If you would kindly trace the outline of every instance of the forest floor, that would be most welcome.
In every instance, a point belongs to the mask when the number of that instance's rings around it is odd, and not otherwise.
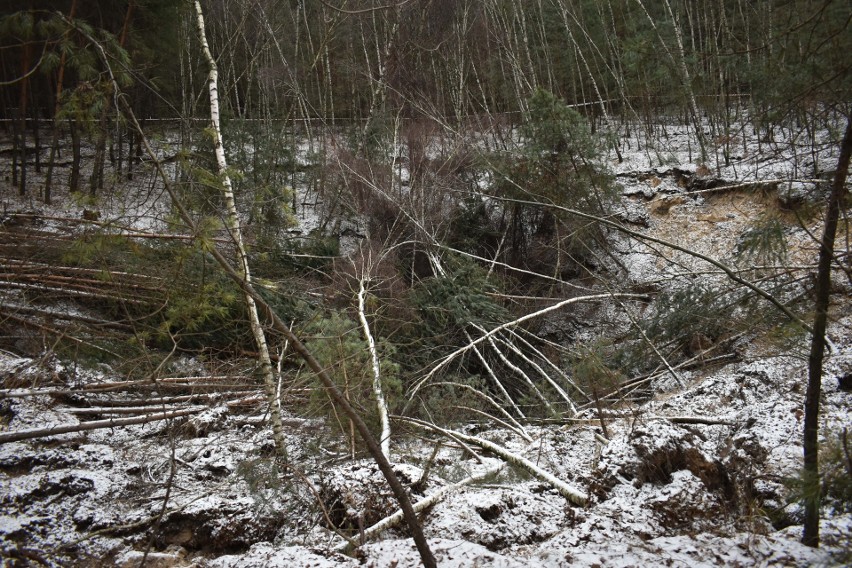
[[[613,405],[604,418],[591,408],[562,423],[525,426],[525,438],[513,430],[469,423],[460,430],[496,442],[589,496],[583,508],[569,502],[548,483],[485,452],[477,456],[450,442],[436,447],[411,434],[394,437],[392,462],[415,501],[476,474],[491,473],[474,483],[459,487],[420,515],[440,566],[552,567],[563,566],[834,566],[852,561],[852,513],[847,502],[827,499],[821,517],[822,548],[814,549],[800,545],[802,508],[794,493],[800,467],[804,392],[807,378],[807,337],[794,337],[783,351],[769,337],[745,334],[688,366],[646,379],[650,399]],[[180,358],[160,385],[130,385],[108,365],[83,368],[55,356],[46,340],[42,354],[0,351],[0,435],[123,416],[114,410],[139,406],[158,395],[195,397],[162,405],[159,411],[187,410],[182,418],[0,443],[0,558],[8,566],[140,566],[163,567],[418,566],[419,557],[403,529],[389,529],[348,556],[341,553],[346,543],[329,525],[341,526],[357,543],[366,528],[395,511],[394,501],[377,469],[368,458],[351,459],[346,445],[320,421],[300,416],[295,405],[285,419],[289,469],[271,459],[274,447],[255,382],[242,375],[242,362],[215,366],[195,358]],[[771,181],[804,175],[802,161],[786,152],[758,152],[750,146],[728,166],[707,172],[682,149],[664,154],[633,145],[622,163],[612,163],[623,193],[621,220],[636,230],[722,259],[731,257],[744,230],[768,208],[790,200],[800,188]],[[852,286],[838,274],[828,334],[836,349],[826,360],[820,423],[825,469],[843,477],[843,432],[852,427],[849,409],[852,402]],[[662,289],[680,272],[708,270],[692,256],[670,251],[664,263],[657,249],[622,237],[612,247],[632,286]],[[8,185],[1,194],[6,221],[12,211],[39,215],[38,231],[74,233],[86,203],[59,198],[52,208],[19,199]],[[812,265],[817,249],[807,230],[792,224],[786,230],[790,264]],[[143,218],[138,204],[99,202],[103,217]],[[136,232],[158,229],[169,211],[148,200],[151,220],[132,227]],[[64,301],[49,308],[94,318],[94,314]],[[585,335],[605,334],[609,326],[586,322]],[[5,290],[1,301],[8,305],[23,301],[16,291]],[[833,155],[830,149],[817,157],[830,169]],[[603,305],[600,316],[626,326]],[[3,234],[25,230],[4,222]],[[718,189],[727,185],[755,182],[746,188]],[[818,235],[818,220],[806,228]],[[226,397],[216,383],[228,383]]]

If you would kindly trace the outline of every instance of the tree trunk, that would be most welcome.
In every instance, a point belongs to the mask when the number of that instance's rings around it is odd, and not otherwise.
[[[32,122],[32,126],[34,150],[33,154],[34,160],[34,167],[37,174],[41,174],[41,162],[40,158],[41,146],[41,141],[39,133],[39,110],[35,100],[33,98],[32,103],[33,115]]]
[[[221,134],[218,89],[218,70],[207,41],[202,10],[200,2],[196,0],[195,4],[197,29],[203,52],[209,66],[208,83],[210,103],[210,110],[217,164],[222,181],[222,190],[226,205],[226,224],[235,247],[237,259],[241,272],[241,277],[246,284],[251,284],[251,276],[247,253],[244,244],[230,176],[227,172],[227,163]],[[259,353],[260,370],[267,393],[274,439],[278,452],[283,457],[287,457],[279,406],[276,400],[276,383],[265,334],[259,317],[255,299],[247,292],[245,300],[249,315],[249,322]]]
[[[819,524],[820,490],[818,455],[819,448],[818,431],[819,407],[821,390],[822,366],[826,342],[826,333],[831,281],[831,266],[834,256],[834,246],[841,204],[846,192],[845,185],[852,152],[852,116],[848,119],[829,199],[819,256],[815,297],[815,314],[809,359],[808,382],[805,404],[803,449],[804,453],[804,475],[806,486],[805,519],[802,541],[806,546],[819,547]]]
[[[80,178],[81,154],[81,143],[79,129],[76,120],[72,118],[69,122],[70,126],[70,131],[72,143],[72,161],[71,172],[69,180],[69,191],[73,193],[79,192]]]
[[[30,429],[18,431],[0,433],[0,444],[8,443],[31,439],[42,438],[61,434],[82,432],[97,429],[112,428],[129,425],[144,424],[156,421],[176,418],[198,413],[208,408],[207,406],[197,406],[175,411],[167,411],[126,418],[111,418],[97,421],[83,422],[76,424],[57,425],[45,428]]]
[[[91,196],[95,197],[98,190],[103,190],[103,178],[106,156],[106,147],[108,132],[108,114],[109,106],[105,98],[98,123],[98,131],[95,148],[95,153],[93,163],[93,167],[89,182],[89,191]]]
[[[18,132],[17,141],[19,174],[17,178],[19,195],[24,196],[27,192],[27,149],[26,142],[27,110],[29,79],[28,73],[31,63],[31,46],[28,42],[24,48],[21,60],[21,74],[22,78],[18,112],[18,124],[17,128]]]
[[[59,140],[59,122],[54,114],[50,150],[45,178],[44,193],[44,204],[51,204],[52,200],[52,180]]]
[[[390,442],[391,430],[387,405],[382,386],[379,355],[377,347],[367,319],[365,301],[367,292],[366,283],[369,279],[369,271],[372,267],[370,261],[366,261],[362,274],[359,279],[359,289],[357,294],[359,319],[362,327],[362,331],[368,344],[373,374],[373,389],[382,428],[380,439],[381,448],[386,458],[390,461]]]
[[[44,200],[45,204],[50,204],[52,199],[52,178],[59,141],[60,124],[59,117],[61,109],[61,97],[63,89],[64,74],[66,62],[66,52],[63,50],[60,60],[56,86],[52,133],[50,151],[45,180],[44,193]],[[69,10],[68,21],[73,22],[76,10],[77,0],[73,0],[72,4]]]
[[[706,142],[701,121],[700,113],[692,85],[692,79],[686,61],[681,29],[670,4],[669,0],[663,0],[672,22],[674,33],[678,48],[678,57],[676,58],[667,45],[660,31],[652,17],[645,7],[641,0],[637,0],[651,24],[667,54],[680,71],[684,92],[688,99],[688,113],[691,117],[700,147],[702,161],[706,161],[707,157]]]

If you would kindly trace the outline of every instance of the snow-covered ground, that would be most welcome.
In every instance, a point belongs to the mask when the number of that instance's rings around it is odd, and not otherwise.
[[[797,566],[834,565],[851,544],[852,516],[824,509],[822,550],[801,546],[798,504],[788,504],[789,479],[796,476],[801,460],[802,397],[807,368],[802,360],[774,357],[725,367],[639,407],[624,410],[625,418],[608,420],[609,442],[600,439],[594,413],[587,414],[588,424],[528,428],[533,445],[507,431],[492,429],[480,434],[536,462],[542,468],[590,493],[590,504],[582,508],[570,504],[547,484],[509,467],[485,482],[454,491],[424,515],[424,527],[442,566]],[[0,540],[7,556],[33,550],[52,563],[63,559],[85,565],[97,559],[129,567],[148,546],[150,527],[162,511],[168,485],[170,494],[151,550],[176,557],[165,566],[417,566],[419,561],[411,543],[393,529],[359,550],[357,561],[332,552],[344,542],[326,528],[315,498],[318,494],[335,522],[349,527],[368,526],[394,511],[393,499],[374,466],[310,446],[320,432],[318,424],[294,421],[287,434],[290,457],[299,474],[281,471],[266,457],[273,447],[267,427],[220,404],[171,431],[161,422],[0,445]],[[64,410],[75,406],[58,395],[5,399],[1,404],[7,432],[76,421]],[[849,372],[852,352],[847,345],[828,362],[821,423],[825,442],[836,443],[841,427],[849,427],[850,392],[839,390],[839,376]],[[492,457],[480,464],[458,449],[441,449],[426,484],[412,495],[415,500],[496,463]],[[430,449],[403,441],[395,450],[398,474],[408,484],[418,481]],[[20,372],[31,363],[30,374],[51,368],[4,355],[2,376]],[[110,380],[107,376],[76,377],[77,385]],[[849,334],[852,317],[840,322]],[[691,423],[689,418],[703,418],[711,424]]]
[[[779,355],[759,343],[741,342],[735,362],[678,372],[682,384],[665,373],[649,383],[654,396],[642,404],[623,404],[610,410],[605,437],[597,412],[586,410],[565,425],[527,426],[527,440],[508,430],[471,424],[463,430],[496,442],[590,496],[585,508],[571,504],[549,484],[513,466],[454,491],[421,514],[426,534],[441,567],[571,566],[832,566],[851,561],[852,515],[826,502],[821,523],[823,546],[817,550],[800,545],[801,508],[791,497],[801,462],[802,417],[808,363],[793,350]],[[146,566],[248,567],[335,566],[418,566],[420,558],[402,529],[391,529],[359,547],[353,558],[340,553],[346,542],[329,528],[329,519],[358,542],[361,531],[395,511],[393,499],[376,467],[369,460],[349,460],[346,448],[318,421],[289,417],[286,430],[289,470],[270,458],[275,447],[260,406],[215,395],[203,400],[207,408],[188,417],[0,444],[0,554],[5,565],[138,566],[147,550]],[[688,157],[687,132],[671,127],[665,148],[652,152],[632,139],[620,163],[609,161],[624,189],[624,218],[633,228],[724,260],[731,259],[741,233],[768,207],[764,193],[707,191],[687,184],[716,179],[739,183],[800,177],[814,156],[780,144],[767,156],[748,144],[730,166],[706,169]],[[156,392],[117,387],[123,379],[106,368],[86,371],[51,357],[36,359],[0,351],[0,381],[20,389],[0,394],[0,434],[107,417],[107,403],[145,404]],[[414,438],[399,437],[392,448],[398,474],[417,500],[499,464],[488,452],[478,460],[449,442],[437,451]],[[838,350],[826,360],[821,420],[823,447],[837,447],[843,428],[852,428],[852,392],[840,388],[852,372],[852,321],[848,290],[840,282],[829,335]],[[688,271],[707,271],[709,266],[689,255],[671,251],[666,262],[646,244],[623,238],[615,247],[630,282],[661,287],[697,277]],[[102,200],[104,214],[142,220],[135,230],[162,230],[169,211],[152,193],[140,202]],[[84,206],[63,201],[49,209],[32,201],[23,205],[9,188],[0,196],[12,211],[27,206],[53,217],[79,217]],[[816,255],[805,230],[789,230],[786,236],[798,264],[811,264]],[[193,360],[179,376],[214,374],[203,363]],[[829,169],[835,151],[828,146],[817,157]],[[26,397],[24,390],[39,386],[53,392]],[[87,407],[101,408],[89,416],[80,412]]]

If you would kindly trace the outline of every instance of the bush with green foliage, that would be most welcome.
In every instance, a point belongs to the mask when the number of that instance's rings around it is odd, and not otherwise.
[[[274,241],[282,232],[295,224],[292,208],[293,193],[292,186],[307,167],[299,164],[292,147],[295,143],[295,136],[288,137],[286,132],[275,130],[274,126],[264,121],[224,120],[223,125],[223,139],[230,168],[237,174],[232,176],[233,187],[239,201],[249,211],[248,226],[252,227],[262,241]]]
[[[132,320],[135,332],[134,337],[151,345],[171,348],[174,340],[181,349],[238,350],[251,342],[246,322],[244,300],[239,290],[204,250],[205,244],[203,237],[192,247],[168,242],[153,246],[99,230],[92,230],[75,239],[62,256],[63,261],[74,266],[100,270],[102,280],[115,291],[115,300],[100,299],[96,308],[105,315],[118,321]],[[114,276],[123,273],[132,274],[136,273],[160,277],[150,282],[135,282]]]
[[[507,232],[509,263],[547,272],[556,267],[567,268],[581,264],[589,254],[588,249],[603,244],[601,229],[595,224],[547,206],[551,204],[600,216],[608,215],[616,199],[615,184],[602,159],[605,142],[603,138],[592,133],[586,118],[548,91],[538,90],[529,101],[529,114],[520,128],[521,140],[518,148],[492,160],[493,193],[507,199],[501,230]]]
[[[441,345],[453,348],[465,341],[464,331],[473,332],[472,324],[489,328],[508,320],[509,313],[495,299],[491,294],[499,290],[494,279],[489,279],[486,271],[472,261],[461,257],[447,256],[445,260],[446,276],[425,279],[417,283],[412,290],[410,300],[419,313],[423,326],[422,340],[436,347]]]
[[[782,264],[786,261],[788,248],[784,226],[779,218],[773,215],[763,215],[752,225],[742,233],[737,243],[735,252],[738,266],[746,266]]]
[[[320,363],[345,397],[357,411],[377,436],[381,430],[373,387],[373,371],[371,357],[360,326],[344,314],[332,311],[309,323],[305,330],[307,347]],[[389,409],[393,409],[401,400],[402,385],[399,375],[399,365],[395,360],[396,351],[393,345],[379,337],[376,345],[379,353],[381,384]],[[350,436],[350,426],[343,414],[338,411],[320,383],[316,381],[311,390],[310,413],[326,417],[329,424],[337,424],[345,438]]]
[[[852,440],[847,428],[841,431],[826,432],[827,442],[821,446],[820,458],[823,492],[827,502],[837,513],[846,514],[852,513]]]
[[[661,293],[657,299],[653,313],[643,326],[648,337],[659,344],[672,343],[687,346],[692,338],[699,334],[713,340],[732,328],[733,313],[735,306],[728,295],[717,289],[700,284],[694,284],[674,291]]]
[[[571,375],[575,383],[586,393],[592,393],[594,398],[602,397],[611,392],[620,385],[624,377],[620,371],[613,363],[613,359],[611,355],[612,347],[606,343],[598,343],[589,346],[581,345],[572,353],[568,362]]]

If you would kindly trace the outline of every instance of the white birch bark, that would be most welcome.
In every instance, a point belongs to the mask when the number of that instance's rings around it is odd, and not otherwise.
[[[370,269],[366,266],[363,273],[359,279],[359,288],[357,296],[358,302],[358,314],[364,336],[367,342],[370,355],[373,374],[373,381],[372,385],[381,425],[380,447],[385,456],[390,462],[390,443],[391,429],[386,400],[382,389],[380,365],[376,343],[373,336],[366,316],[365,299],[367,293],[365,283],[369,278],[366,272]]]
[[[541,468],[524,457],[488,440],[478,437],[469,435],[453,430],[441,428],[433,424],[410,418],[402,418],[406,421],[423,428],[427,428],[451,438],[459,440],[478,446],[483,449],[491,452],[506,462],[521,468],[538,478],[548,483],[553,487],[571,503],[580,506],[584,506],[588,500],[588,496],[583,492],[572,487],[549,472]]]
[[[681,31],[668,0],[664,0],[665,5],[671,18],[679,51],[679,58],[676,58],[668,47],[654,20],[641,0],[636,0],[644,12],[667,54],[672,61],[679,69],[682,75],[681,79],[686,93],[689,98],[689,109],[692,116],[694,125],[701,149],[702,160],[706,160],[706,144],[702,126],[700,122],[700,113],[692,86],[691,77],[686,63]]]
[[[229,174],[221,133],[218,88],[218,70],[207,41],[202,9],[200,2],[196,0],[195,4],[197,29],[203,53],[209,67],[208,82],[211,122],[214,135],[214,149],[226,206],[226,225],[234,244],[241,275],[247,284],[251,284],[251,274],[248,258],[242,237],[240,222],[235,202],[232,183]],[[245,293],[244,297],[249,315],[249,323],[258,349],[260,369],[269,400],[269,408],[275,444],[280,454],[286,453],[279,405],[276,402],[276,382],[265,334],[259,317],[256,303],[251,295]]]
[[[509,332],[513,337],[519,341],[528,349],[538,356],[543,361],[568,384],[576,390],[578,394],[588,401],[592,399],[561,369],[555,364],[537,348],[532,344],[521,336],[517,331],[510,329]]]
[[[475,347],[500,331],[514,327],[524,322],[557,310],[571,304],[587,301],[599,301],[612,298],[643,299],[648,297],[640,294],[598,294],[571,298],[546,307],[495,327],[486,333],[446,356],[431,369],[427,375],[416,384],[409,395],[411,399],[421,387],[435,376],[439,371],[447,366],[451,361]]]
[[[528,384],[535,394],[547,408],[549,415],[556,415],[557,413],[544,395],[540,391],[530,377],[519,367],[513,363],[503,354],[494,341],[493,337],[489,337],[488,342],[500,360],[516,374],[522,378]],[[486,331],[473,324],[478,329],[484,333]]]
[[[495,400],[482,391],[476,389],[471,386],[466,384],[447,381],[449,382],[433,382],[431,386],[440,386],[445,385],[469,391],[486,402],[498,412],[504,416],[512,424],[509,428],[516,432],[522,437],[529,442],[533,441],[524,428],[508,411]]]
[[[478,348],[474,347],[473,350],[488,374],[495,383],[500,391],[521,419],[526,421],[526,417],[513,400],[508,392],[502,384],[490,365],[479,350]],[[469,334],[465,331],[465,335],[470,345],[473,341]]]
[[[568,19],[568,8],[559,0],[559,6],[562,17],[565,30],[575,48],[575,51],[585,67],[594,90],[605,121],[608,126],[610,125],[610,119],[606,107],[606,103],[599,89],[598,84],[587,60],[573,34]]]
[[[679,52],[679,58],[678,62],[683,78],[685,88],[690,101],[690,105],[697,136],[701,147],[702,160],[706,161],[707,157],[706,143],[702,124],[701,123],[700,113],[692,86],[692,82],[688,67],[686,62],[681,29],[675,17],[669,0],[664,0],[665,5],[672,21]]]
[[[574,403],[562,387],[536,362],[529,357],[520,349],[510,341],[501,338],[497,340],[510,349],[530,365],[534,369],[539,373],[539,375],[553,387],[568,406],[573,414],[577,414],[577,409]],[[489,339],[495,349],[498,349],[494,343],[493,339]]]

